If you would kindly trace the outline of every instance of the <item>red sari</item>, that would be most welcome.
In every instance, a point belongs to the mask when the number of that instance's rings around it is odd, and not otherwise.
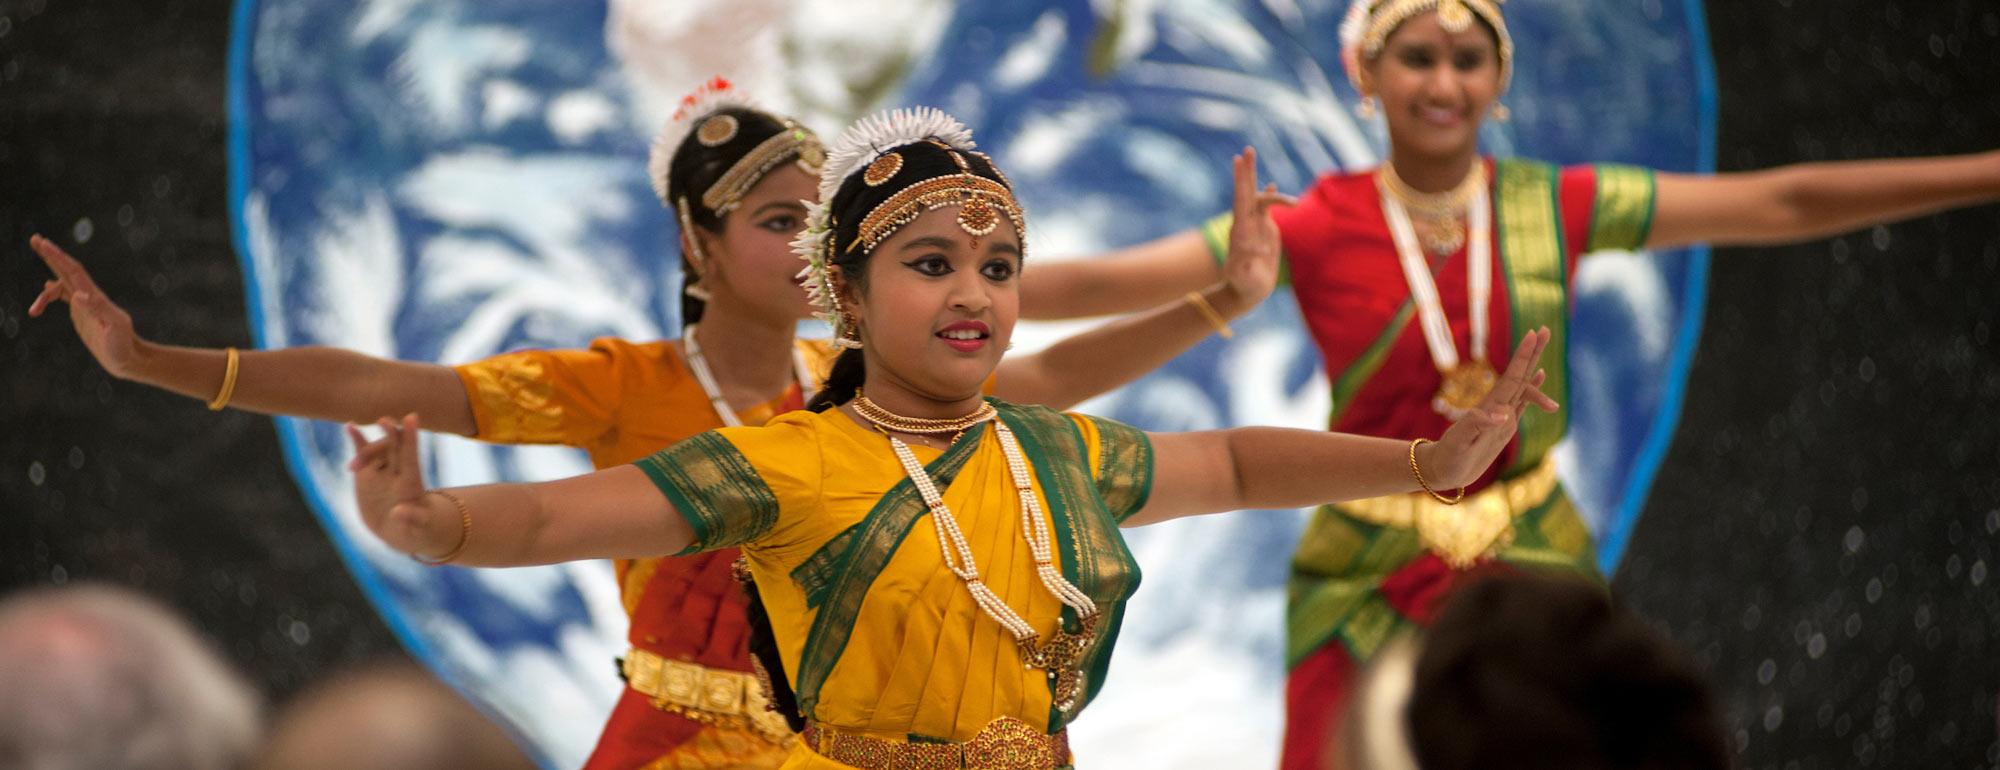
[[[1321,508],[1315,514],[1294,557],[1287,616],[1287,717],[1283,769],[1318,769],[1340,717],[1356,667],[1397,630],[1428,623],[1444,597],[1469,574],[1510,565],[1558,568],[1595,576],[1589,533],[1543,462],[1566,428],[1566,413],[1545,415],[1530,409],[1517,437],[1493,468],[1467,489],[1467,504],[1491,500],[1508,532],[1471,557],[1442,558],[1410,525],[1429,498],[1389,498]],[[1298,207],[1275,211],[1293,291],[1333,386],[1332,430],[1393,438],[1438,437],[1450,423],[1430,405],[1442,379],[1425,345],[1372,172],[1326,175],[1301,197]],[[1652,173],[1625,166],[1586,166],[1563,169],[1524,160],[1486,161],[1493,184],[1493,281],[1486,360],[1503,366],[1524,331],[1547,324],[1553,333],[1544,390],[1561,403],[1568,395],[1565,359],[1570,286],[1578,256],[1599,249],[1637,249],[1645,240],[1652,209]],[[1435,268],[1434,280],[1458,350],[1466,353],[1470,338],[1465,246]],[[1216,254],[1226,253],[1227,217],[1204,229]]]

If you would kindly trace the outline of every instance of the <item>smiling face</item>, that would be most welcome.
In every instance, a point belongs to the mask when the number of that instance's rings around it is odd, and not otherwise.
[[[1432,11],[1411,17],[1390,33],[1379,55],[1363,64],[1363,89],[1379,97],[1395,150],[1431,158],[1450,158],[1476,151],[1478,129],[1497,98],[1501,77],[1497,38],[1482,20],[1457,33],[1446,31]]]
[[[817,199],[816,179],[792,162],[779,165],[751,188],[741,203],[724,217],[720,233],[696,227],[709,262],[699,284],[711,293],[710,306],[726,303],[749,308],[759,316],[795,320],[805,318],[810,311],[806,296],[796,277],[800,264],[789,243],[804,226],[806,214],[802,201]]]
[[[844,285],[843,300],[858,320],[867,361],[870,393],[883,386],[903,389],[930,400],[951,401],[976,398],[1008,348],[1019,311],[1019,277],[1022,255],[1019,234],[1006,219],[988,235],[974,239],[958,223],[960,208],[952,204],[924,213],[878,245],[865,261],[863,282]]]

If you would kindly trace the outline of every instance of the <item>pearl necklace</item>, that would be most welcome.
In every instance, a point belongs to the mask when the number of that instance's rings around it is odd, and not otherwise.
[[[979,608],[1011,634],[1026,665],[1045,670],[1054,684],[1053,695],[1057,708],[1066,712],[1075,706],[1081,681],[1080,662],[1094,642],[1098,609],[1093,600],[1063,576],[1055,562],[1053,540],[1040,503],[1034,494],[1024,455],[1012,430],[996,418],[990,402],[970,415],[954,420],[927,421],[895,415],[870,402],[867,412],[860,407],[866,396],[856,396],[856,410],[886,436],[897,457],[931,513],[945,567],[964,582]],[[1044,589],[1076,613],[1082,627],[1081,633],[1070,633],[1059,624],[1055,637],[1043,643],[1031,624],[993,592],[981,577],[968,541],[933,480],[906,443],[887,432],[937,433],[968,428],[991,420],[1017,492],[1024,533],[1039,580]],[[947,426],[939,430],[907,431],[871,416],[874,411],[906,426],[932,421]]]
[[[701,351],[696,335],[697,325],[691,324],[685,327],[682,341],[688,366],[703,389],[718,417],[725,427],[739,427],[745,424],[724,397],[718,384]],[[794,346],[792,353],[795,377],[799,386],[802,402],[811,400],[810,369],[802,353]]]

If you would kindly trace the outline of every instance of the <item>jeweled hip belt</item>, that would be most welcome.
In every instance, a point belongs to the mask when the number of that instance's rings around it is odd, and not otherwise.
[[[762,686],[751,673],[702,666],[691,662],[668,659],[646,650],[631,649],[623,659],[620,666],[629,688],[650,698],[655,708],[707,725],[752,730],[774,743],[785,744],[794,736],[782,716],[770,707]]]
[[[1044,734],[1024,721],[1010,717],[1003,717],[990,723],[971,739],[963,742],[907,742],[875,738],[816,723],[809,723],[803,735],[807,746],[826,758],[864,770],[1054,770],[1069,767],[1072,762],[1066,730],[1050,735]]]
[[[1338,503],[1332,507],[1357,519],[1385,527],[1415,530],[1424,546],[1454,568],[1463,569],[1511,544],[1513,535],[1513,518],[1542,504],[1555,491],[1557,477],[1553,461],[1547,458],[1527,473],[1499,481],[1453,505],[1445,505],[1428,496],[1407,494]]]

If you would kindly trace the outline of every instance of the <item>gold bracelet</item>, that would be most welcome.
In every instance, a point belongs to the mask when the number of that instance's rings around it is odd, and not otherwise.
[[[1199,291],[1190,291],[1185,296],[1186,300],[1209,321],[1222,339],[1233,339],[1233,331],[1226,320],[1206,299]]]
[[[219,411],[225,408],[233,396],[233,392],[236,385],[240,368],[240,354],[237,348],[229,347],[227,351],[227,359],[223,382],[216,396],[206,404],[210,411]]]
[[[1431,487],[1422,474],[1417,461],[1416,452],[1420,444],[1433,443],[1430,439],[1418,438],[1410,442],[1408,455],[1410,469],[1423,490],[1439,502],[1448,505],[1455,505],[1463,499],[1466,493],[1466,486],[1460,486],[1457,495],[1449,499],[1442,496]]]
[[[472,519],[468,506],[456,496],[442,490],[433,490],[429,493],[441,496],[455,505],[461,516],[461,536],[456,546],[445,554],[434,559],[412,553],[412,558],[421,563],[432,566],[448,564],[461,555],[469,541]]]

